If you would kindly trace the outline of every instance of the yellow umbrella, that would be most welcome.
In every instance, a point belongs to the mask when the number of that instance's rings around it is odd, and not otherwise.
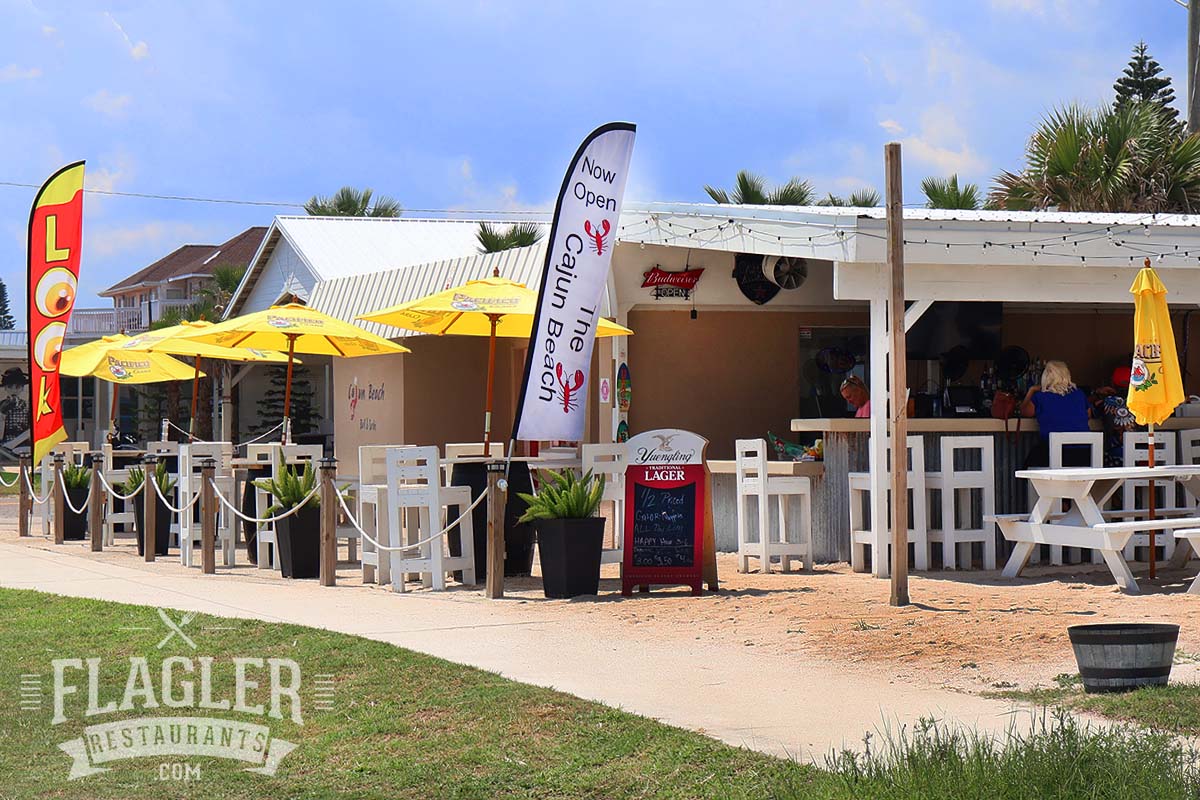
[[[352,324],[299,304],[288,304],[230,319],[203,329],[180,335],[183,339],[229,347],[286,351],[288,359],[284,406],[285,422],[290,415],[291,385],[295,353],[353,357],[411,352],[405,348]],[[285,440],[288,432],[285,424]]]
[[[124,335],[112,335],[63,351],[61,355],[60,372],[65,375],[77,377],[92,376],[117,385],[154,383],[188,379],[193,376],[193,367],[162,353],[128,350],[125,346],[132,338]],[[112,407],[110,413],[110,429],[115,421],[118,402],[118,390],[114,385]]]
[[[489,336],[489,353],[484,433],[485,445],[490,442],[495,362],[495,341],[497,337],[530,338],[539,295],[525,285],[500,277],[497,269],[491,278],[477,280],[418,299],[361,315],[361,319],[428,334],[441,335]],[[595,334],[602,337],[632,335],[632,330],[600,317]]]
[[[1166,420],[1185,399],[1173,332],[1166,298],[1167,290],[1151,266],[1148,257],[1130,289],[1135,303],[1134,328],[1135,347],[1126,405],[1140,424],[1148,425],[1148,464],[1155,466],[1154,426]],[[1150,531],[1150,577],[1156,577],[1155,533]],[[1155,519],[1155,482],[1149,481],[1149,517]]]
[[[288,359],[286,355],[276,351],[242,347],[235,348],[205,343],[185,338],[186,335],[214,327],[213,323],[203,320],[185,321],[180,324],[132,336],[124,345],[125,349],[165,353],[174,355],[189,356],[194,359],[194,369],[189,427],[189,435],[194,434],[198,400],[198,386],[201,375],[200,364],[202,357],[241,362],[285,363]]]

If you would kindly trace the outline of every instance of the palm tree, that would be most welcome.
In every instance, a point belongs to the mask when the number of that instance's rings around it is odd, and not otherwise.
[[[819,206],[865,208],[873,208],[880,205],[881,198],[878,192],[872,188],[865,188],[853,191],[846,199],[831,193],[815,204]]]
[[[1052,111],[1041,123],[1026,145],[1025,168],[1018,172],[1003,172],[995,178],[989,200],[1001,209],[1018,210],[1054,208],[1065,211],[1083,211],[1145,213],[1193,213],[1200,208],[1200,135],[1188,135],[1168,120],[1154,104],[1134,103],[1094,110],[1073,106]]]
[[[786,205],[801,206],[810,205],[814,198],[813,187],[809,182],[795,178],[769,192],[766,188],[765,178],[742,169],[737,174],[732,195],[723,189],[705,185],[704,190],[716,202],[722,204],[753,205]]]
[[[514,224],[503,230],[487,222],[480,222],[477,237],[481,252],[486,253],[498,252],[513,248],[532,246],[542,239],[542,230],[536,223],[526,223]]]
[[[361,190],[345,185],[330,197],[313,196],[304,206],[306,213],[312,216],[390,217],[399,217],[403,211],[400,203],[393,198],[383,195],[373,199],[373,192],[369,187]]]
[[[246,267],[232,264],[221,264],[214,267],[211,273],[211,282],[198,290],[197,294],[211,305],[217,315],[223,314],[246,273]]]
[[[948,178],[928,177],[922,180],[921,187],[926,197],[926,207],[933,209],[957,209],[976,210],[980,208],[981,202],[981,195],[978,185],[973,183],[965,183],[960,186],[957,174],[953,174]]]

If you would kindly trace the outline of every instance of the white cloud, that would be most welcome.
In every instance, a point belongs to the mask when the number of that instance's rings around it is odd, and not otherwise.
[[[44,36],[53,36],[57,32],[57,28],[53,26],[47,25],[43,25],[41,30]]]
[[[182,242],[203,240],[208,234],[204,229],[189,223],[152,221],[133,226],[117,227],[93,226],[88,232],[88,247],[98,256],[111,256],[138,249],[165,246],[175,246]]]
[[[473,176],[472,164],[469,158],[464,158],[460,165],[460,174],[465,181],[471,181]]]
[[[947,175],[953,173],[972,175],[983,173],[987,167],[987,163],[969,144],[966,133],[954,109],[946,105],[936,105],[928,108],[920,115],[920,131],[902,140],[906,159],[934,168],[939,174]]]
[[[131,102],[131,97],[127,94],[115,94],[103,88],[83,99],[82,105],[104,115],[115,118],[122,116]]]
[[[105,11],[105,15],[122,37],[128,49],[130,56],[135,60],[141,60],[145,58],[149,55],[148,44],[144,41],[139,40],[135,43],[120,24],[111,13]]]
[[[1047,9],[1047,3],[1043,0],[990,0],[990,6],[996,10],[1008,12],[1018,12],[1032,14],[1038,16],[1044,16]]]
[[[35,67],[23,68],[15,64],[10,64],[0,68],[0,83],[13,82],[18,81],[35,79],[41,76],[42,72],[40,68]]]
[[[903,133],[905,129],[900,123],[893,119],[886,119],[879,122],[879,127],[892,134],[897,135]]]

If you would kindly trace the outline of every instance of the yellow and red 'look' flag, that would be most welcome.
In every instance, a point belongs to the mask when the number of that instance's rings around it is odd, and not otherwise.
[[[36,195],[30,214],[28,245],[28,313],[32,440],[32,464],[38,465],[55,445],[68,437],[63,426],[59,378],[59,363],[68,321],[76,299],[80,263],[84,162],[80,161],[62,168],[48,179]]]

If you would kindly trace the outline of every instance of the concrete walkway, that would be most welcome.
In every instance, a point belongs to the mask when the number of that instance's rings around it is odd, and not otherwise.
[[[678,640],[656,640],[594,614],[597,620],[565,622],[537,604],[518,600],[484,602],[476,592],[398,594],[366,586],[323,588],[314,582],[254,578],[254,571],[208,576],[181,568],[164,571],[165,564],[146,565],[132,558],[116,562],[91,559],[69,545],[49,550],[44,544],[16,544],[0,541],[0,582],[2,586],[237,617],[293,623],[363,636],[492,671],[512,679],[558,689],[761,751],[819,762],[832,748],[859,747],[864,734],[930,717],[1000,733],[1012,723],[1026,729],[1031,712],[1004,702],[932,688],[895,683],[839,664],[773,656],[734,641],[681,646]]]

